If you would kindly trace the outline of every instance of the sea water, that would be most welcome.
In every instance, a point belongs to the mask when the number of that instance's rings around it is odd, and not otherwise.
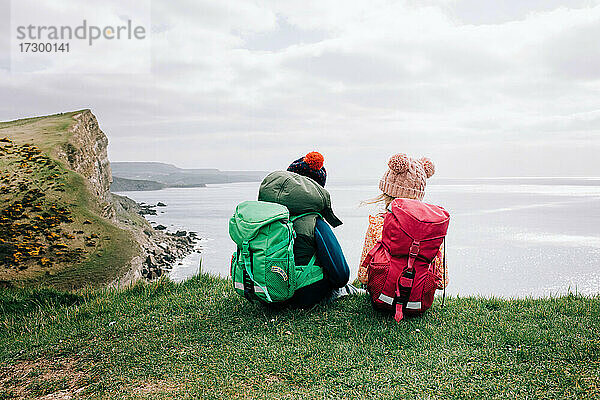
[[[490,295],[508,297],[543,297],[569,293],[600,294],[600,184],[594,181],[582,185],[581,180],[566,181],[562,178],[559,184],[552,184],[552,180],[530,184],[525,178],[498,182],[490,181],[454,181],[450,184],[441,181],[428,184],[424,201],[445,207],[452,216],[446,243],[449,281],[448,293],[455,295]],[[202,254],[192,254],[171,271],[170,277],[178,282],[197,273],[201,261],[202,271],[227,277],[234,245],[228,234],[228,222],[237,204],[243,201],[256,199],[259,183],[235,183],[231,184],[210,185],[204,188],[172,188],[156,191],[119,193],[146,204],[166,203],[167,207],[157,207],[157,216],[148,216],[150,221],[167,226],[169,230],[189,230],[198,232]],[[369,214],[378,211],[371,206],[361,206],[361,202],[377,195],[376,182],[361,183],[333,182],[326,185],[331,195],[334,210],[344,223],[334,230],[343,249],[351,269],[351,280],[356,277]]]

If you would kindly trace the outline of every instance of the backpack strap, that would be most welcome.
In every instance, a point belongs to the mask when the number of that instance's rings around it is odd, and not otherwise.
[[[414,265],[414,262],[419,253],[420,246],[420,242],[418,241],[413,240],[409,250],[409,255],[407,264],[407,268],[408,270],[412,270]]]
[[[253,276],[251,269],[251,258],[252,256],[249,250],[249,241],[247,240],[242,243],[242,253],[244,257],[244,261],[245,271],[248,276],[249,280],[256,286],[260,288],[264,293],[268,301],[268,302],[272,302],[271,298],[267,290],[267,288],[257,283]],[[249,292],[253,292],[254,290],[247,287],[246,280],[244,280],[244,288],[245,296]]]
[[[322,279],[323,275],[321,268],[313,268],[315,264],[316,260],[316,252],[311,258],[309,262],[306,266],[296,266],[297,269],[302,269],[302,270],[296,279],[297,288],[302,288]]]
[[[407,308],[420,308],[420,304],[409,304],[409,300],[413,285],[415,273],[414,268],[414,262],[419,253],[420,242],[413,240],[410,249],[406,267],[401,269],[397,263],[390,263],[390,269],[382,291],[378,299],[383,302],[395,307],[395,313],[394,318],[397,322],[403,319],[403,307],[411,306]]]
[[[443,277],[443,285],[444,283],[442,302],[441,307],[444,307],[446,288],[446,268],[447,270],[446,261],[446,241],[444,237],[443,244],[443,266],[444,270]]]
[[[379,249],[382,245],[382,243],[380,239],[373,247],[369,252],[363,261],[363,262],[360,267],[367,268],[368,270],[368,267],[371,261],[375,254]],[[385,254],[388,260],[388,262],[390,261],[390,257],[388,252],[386,251],[385,250]]]
[[[316,212],[308,212],[290,218],[290,221],[293,222],[298,219],[305,216],[310,215],[316,215],[322,219],[323,219],[322,215],[320,213]]]
[[[402,273],[398,281],[398,284],[396,292],[396,312],[394,317],[397,322],[403,319],[403,308],[411,309],[412,308],[421,309],[421,302],[414,302],[414,304],[409,301],[414,281],[415,272],[414,267],[414,262],[419,253],[420,247],[420,241],[413,240],[409,250],[409,255],[406,268]]]
[[[399,278],[398,283],[395,294],[395,312],[394,319],[398,322],[403,319],[403,308],[407,307],[412,289],[415,273],[414,269],[409,270],[405,270]]]
[[[299,268],[301,271],[296,278],[296,285],[297,289],[307,286],[324,278],[323,271],[321,268],[314,268],[316,261],[316,252],[315,252],[306,266],[296,266],[297,271]],[[292,223],[298,219],[310,215],[315,215],[320,218],[323,219],[322,215],[317,212],[308,212],[289,218]]]

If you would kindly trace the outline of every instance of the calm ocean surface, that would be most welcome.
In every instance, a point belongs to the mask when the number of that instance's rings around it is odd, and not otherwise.
[[[450,281],[448,294],[473,295],[491,295],[508,297],[543,296],[562,294],[569,291],[587,294],[600,294],[600,184],[595,181],[585,185],[579,180],[560,179],[559,184],[552,184],[551,179],[543,182],[517,179],[508,181],[468,183],[429,183],[424,201],[443,206],[451,213],[451,221],[447,241],[448,268]],[[158,216],[149,216],[150,221],[165,225],[171,230],[179,229],[197,231],[201,238],[202,254],[190,256],[170,274],[177,282],[197,273],[200,256],[203,271],[224,276],[228,275],[230,258],[234,246],[228,235],[228,220],[239,202],[256,199],[259,183],[238,183],[234,184],[210,185],[205,188],[166,189],[158,191],[120,193],[140,202],[155,204],[162,200],[168,207],[157,207]],[[334,230],[343,248],[352,271],[351,280],[355,278],[367,224],[367,215],[375,210],[371,207],[360,207],[360,201],[377,196],[376,182],[367,184],[328,183],[335,212],[345,223]]]

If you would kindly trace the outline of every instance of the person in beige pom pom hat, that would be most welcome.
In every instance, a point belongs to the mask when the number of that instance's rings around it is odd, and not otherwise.
[[[377,197],[366,202],[368,204],[382,204],[383,212],[369,216],[369,226],[367,230],[358,273],[358,279],[363,284],[367,284],[367,269],[362,266],[364,259],[377,242],[381,239],[385,214],[389,211],[389,206],[395,198],[406,198],[422,201],[425,194],[426,180],[435,174],[435,164],[427,158],[415,159],[403,153],[392,155],[388,162],[388,169],[379,182],[379,188],[382,193]],[[434,260],[439,271],[443,272],[443,244],[438,255]],[[446,273],[446,280],[441,283],[441,289],[448,285]]]

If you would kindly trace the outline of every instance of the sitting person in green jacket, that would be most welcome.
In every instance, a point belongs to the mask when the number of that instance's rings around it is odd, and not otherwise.
[[[316,253],[315,263],[322,272],[322,278],[296,291],[292,298],[284,303],[296,307],[304,308],[313,306],[325,299],[332,299],[361,291],[348,283],[350,273],[348,265],[338,241],[330,226],[336,227],[342,224],[332,211],[329,193],[324,188],[327,176],[323,163],[323,156],[317,152],[312,152],[290,164],[287,171],[278,171],[267,176],[261,185],[258,200],[280,203],[289,209],[296,235],[293,252],[296,265],[307,265]]]

